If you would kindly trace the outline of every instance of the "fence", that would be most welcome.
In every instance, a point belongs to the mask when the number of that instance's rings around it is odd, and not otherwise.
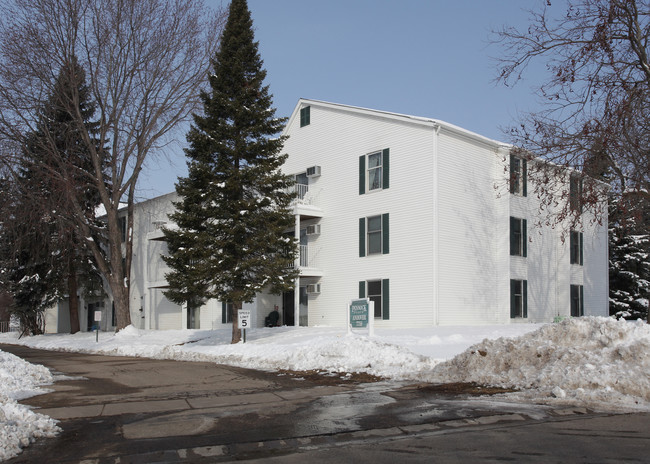
[[[0,333],[3,333],[13,331],[13,328],[10,327],[10,322],[8,321],[0,321]]]

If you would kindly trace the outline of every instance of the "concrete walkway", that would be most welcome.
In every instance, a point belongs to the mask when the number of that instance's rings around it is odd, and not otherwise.
[[[303,400],[343,391],[344,387],[312,386],[306,389],[304,383],[274,374],[202,362],[185,362],[127,357],[116,357],[71,353],[51,352],[4,345],[1,349],[15,354],[31,362],[48,366],[57,377],[56,383],[50,387],[54,391],[30,399],[28,404],[40,408],[39,412],[60,420],[130,414],[177,411],[253,405]]]
[[[152,440],[164,440],[158,444],[165,447],[182,448],[205,442],[204,434],[222,435],[227,442],[229,434],[239,433],[248,421],[260,423],[256,436],[267,435],[272,424],[262,425],[258,418],[267,411],[268,415],[288,417],[302,405],[322,397],[353,389],[353,385],[324,385],[290,376],[201,362],[185,362],[127,357],[116,357],[37,350],[15,345],[0,345],[1,350],[12,353],[30,362],[47,366],[57,377],[56,383],[49,387],[52,391],[23,401],[37,411],[58,420],[64,431],[60,437],[48,440],[40,440],[10,462],[76,462],[80,458],[94,460],[126,453],[138,453],[153,446]],[[57,461],[37,461],[39,456],[46,456],[57,455]],[[93,440],[92,447],[88,448],[86,440]]]

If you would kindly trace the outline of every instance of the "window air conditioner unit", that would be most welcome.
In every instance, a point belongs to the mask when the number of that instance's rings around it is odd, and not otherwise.
[[[310,294],[320,294],[321,290],[321,284],[319,283],[315,283],[317,284],[309,284],[307,287],[307,293]]]
[[[321,175],[321,166],[313,166],[308,168],[307,167],[306,173],[308,177],[316,177]]]
[[[320,235],[321,231],[321,227],[320,224],[315,224],[313,225],[308,225],[306,229],[306,234],[309,235]]]

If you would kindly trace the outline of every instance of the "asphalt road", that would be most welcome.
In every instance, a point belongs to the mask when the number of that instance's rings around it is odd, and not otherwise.
[[[7,463],[199,463],[242,461],[280,463],[330,463],[355,462],[392,463],[429,462],[442,463],[495,462],[647,462],[650,445],[650,414],[604,414],[580,408],[557,409],[546,406],[511,403],[491,397],[475,397],[469,389],[458,387],[450,389],[393,382],[361,382],[368,379],[331,377],[315,374],[262,372],[213,364],[102,356],[34,350],[18,346],[0,345],[1,349],[48,368],[63,377],[52,386],[52,392],[23,401],[59,421],[63,431],[57,438],[39,440]]]

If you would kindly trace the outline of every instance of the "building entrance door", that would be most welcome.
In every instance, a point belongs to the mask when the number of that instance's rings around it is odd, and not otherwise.
[[[282,303],[282,325],[293,326],[295,325],[295,315],[294,311],[295,307],[294,298],[295,294],[293,289],[292,291],[283,292]]]
[[[283,293],[282,304],[282,324],[289,326],[295,326],[295,291],[291,290]],[[308,326],[308,301],[307,286],[301,286],[299,296],[299,326]]]

